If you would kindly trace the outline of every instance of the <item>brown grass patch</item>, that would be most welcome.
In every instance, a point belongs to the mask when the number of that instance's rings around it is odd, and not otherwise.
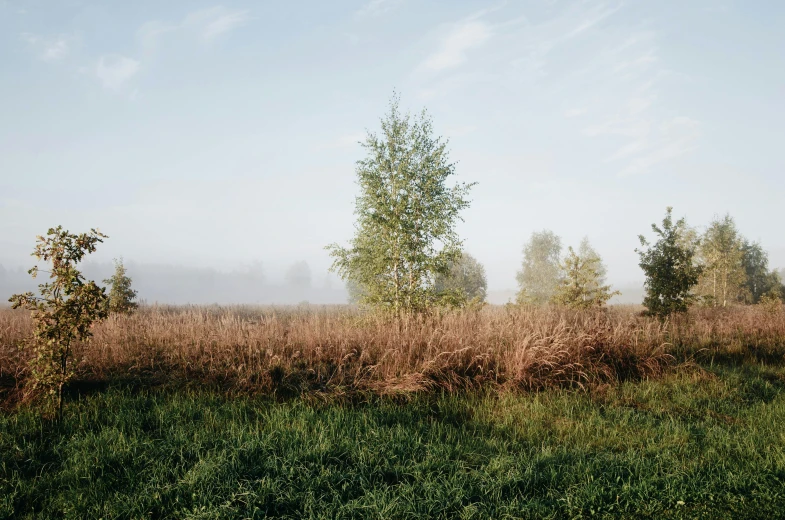
[[[210,384],[231,392],[269,393],[282,396],[307,392],[340,394],[362,392],[389,394],[481,388],[536,390],[555,386],[586,388],[657,376],[675,364],[707,357],[731,361],[753,357],[774,362],[785,362],[785,312],[773,313],[754,307],[696,311],[664,323],[623,307],[589,312],[550,309],[487,307],[480,311],[455,312],[393,321],[346,306],[279,307],[169,307],[145,307],[132,316],[113,316],[95,327],[92,342],[77,349],[77,379],[92,383],[125,381],[137,384]],[[0,399],[16,398],[26,378],[27,353],[17,347],[33,328],[27,312],[2,309],[0,313],[0,387]]]

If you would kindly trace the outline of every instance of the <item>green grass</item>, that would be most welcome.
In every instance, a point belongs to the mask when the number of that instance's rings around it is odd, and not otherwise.
[[[29,409],[0,415],[0,518],[265,518],[580,518],[596,516],[675,518],[785,518],[785,368],[758,365],[707,367],[707,373],[687,369],[658,381],[630,383],[586,393],[551,391],[529,395],[420,397],[405,403],[377,398],[362,404],[315,403],[299,400],[278,403],[262,398],[230,398],[211,392],[111,389],[69,402],[62,425],[45,422]]]

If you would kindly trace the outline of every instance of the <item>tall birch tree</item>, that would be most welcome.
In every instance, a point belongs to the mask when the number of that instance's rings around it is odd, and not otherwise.
[[[743,238],[738,231],[734,219],[727,214],[723,217],[713,220],[702,237],[699,249],[699,262],[702,267],[702,273],[697,290],[703,301],[712,306],[720,306],[724,307],[733,302],[742,298],[746,279],[744,264]]]
[[[381,121],[381,134],[369,133],[362,145],[368,155],[356,163],[357,182],[361,191],[355,201],[355,234],[348,247],[333,244],[326,246],[334,260],[332,268],[345,280],[354,283],[361,303],[399,314],[422,311],[439,300],[434,284],[437,275],[448,273],[450,264],[460,258],[462,245],[455,228],[462,210],[469,206],[468,193],[473,184],[457,183],[451,186],[447,183],[455,175],[455,165],[449,161],[446,141],[434,136],[432,120],[424,110],[416,117],[400,112],[398,95],[392,95],[388,113]]]
[[[553,296],[562,278],[562,269],[560,263],[560,257],[562,246],[560,237],[548,229],[540,232],[534,232],[523,248],[523,261],[522,266],[516,277],[519,286],[519,290],[516,299],[519,303],[528,303],[539,305],[549,302]]]

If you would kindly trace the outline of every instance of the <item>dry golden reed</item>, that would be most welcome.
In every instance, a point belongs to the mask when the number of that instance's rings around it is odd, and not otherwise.
[[[785,312],[757,307],[694,311],[665,323],[643,316],[633,307],[617,307],[596,311],[571,311],[555,308],[517,308],[489,306],[479,311],[452,312],[393,321],[346,306],[260,307],[176,307],[154,306],[142,308],[132,316],[115,315],[95,327],[93,341],[76,349],[78,380],[98,382],[124,381],[136,384],[211,384],[233,392],[266,392],[281,395],[309,392],[347,393],[368,391],[383,394],[485,387],[528,390],[557,386],[581,387],[656,376],[675,364],[696,357],[734,358],[750,356],[776,361],[785,361]],[[27,312],[4,309],[0,311],[0,386],[21,388],[26,380],[26,353],[17,347],[33,328]]]

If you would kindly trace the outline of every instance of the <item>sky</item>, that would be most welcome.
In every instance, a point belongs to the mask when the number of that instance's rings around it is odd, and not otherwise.
[[[521,1],[321,0],[274,2],[0,0],[0,265],[29,267],[35,236],[59,224],[76,233],[96,227],[110,237],[93,256],[99,262],[121,256],[132,262],[230,270],[261,263],[268,277],[282,277],[288,265],[305,259],[317,280],[323,279],[331,262],[324,245],[348,242],[354,232],[355,162],[365,155],[358,141],[378,128],[394,91],[407,111],[429,110],[437,134],[447,139],[458,182],[477,182],[458,230],[468,251],[486,266],[490,291],[513,290],[523,244],[533,232],[549,228],[574,247],[586,235],[607,264],[610,283],[623,287],[643,282],[635,249],[670,205],[693,226],[705,227],[715,215],[730,213],[742,233],[769,251],[771,267],[785,267],[784,200],[785,176],[785,2],[716,0],[642,1],[540,0]]]

